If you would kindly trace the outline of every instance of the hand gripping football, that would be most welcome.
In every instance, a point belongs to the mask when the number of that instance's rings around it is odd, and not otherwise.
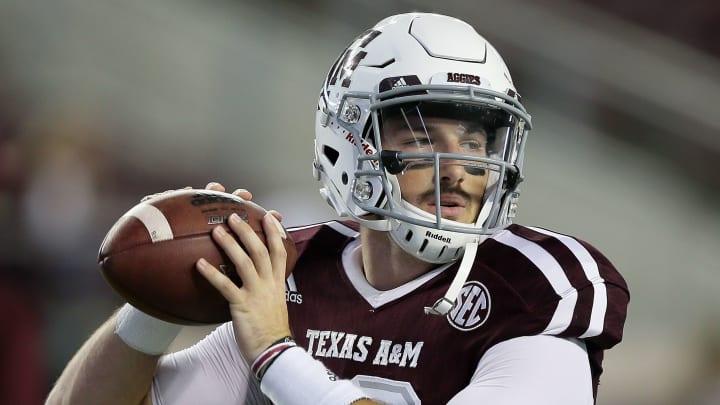
[[[231,320],[227,301],[195,268],[196,261],[202,257],[222,271],[239,286],[243,285],[232,263],[211,237],[212,228],[222,225],[232,234],[225,222],[231,213],[236,213],[247,222],[264,242],[264,235],[261,221],[266,212],[261,206],[231,194],[208,190],[186,189],[163,193],[142,201],[127,212],[112,226],[101,244],[98,257],[101,273],[112,288],[133,306],[157,318],[180,324],[211,324]],[[288,238],[284,241],[287,252],[287,276],[291,272],[297,259],[297,252],[292,239]]]

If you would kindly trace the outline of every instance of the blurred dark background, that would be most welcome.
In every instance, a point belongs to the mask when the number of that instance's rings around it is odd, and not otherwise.
[[[574,234],[596,245],[609,256],[627,277],[633,295],[624,342],[607,355],[598,404],[720,404],[720,169],[720,3],[715,1],[621,0],[399,1],[216,1],[0,0],[0,271],[0,404],[38,404],[76,349],[121,302],[100,277],[95,261],[100,241],[113,222],[144,195],[188,185],[202,188],[210,179],[252,190],[258,203],[283,212],[287,226],[332,219],[334,213],[322,202],[310,174],[316,94],[329,66],[353,37],[387,15],[409,11],[429,11],[459,16],[474,25],[504,55],[536,127],[529,140],[518,222]],[[186,330],[189,341],[204,330]]]

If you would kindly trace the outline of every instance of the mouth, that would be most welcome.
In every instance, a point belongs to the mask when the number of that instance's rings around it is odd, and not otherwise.
[[[454,194],[442,194],[440,197],[440,212],[442,217],[448,219],[454,219],[459,217],[464,212],[466,204],[466,200],[461,196]],[[432,213],[436,213],[437,208],[434,197],[427,203],[428,207],[428,211]]]
[[[449,193],[445,194],[440,194],[440,205],[443,207],[465,207],[466,203],[466,199],[458,194],[452,194]],[[431,205],[435,206],[435,200],[434,195],[430,203]]]

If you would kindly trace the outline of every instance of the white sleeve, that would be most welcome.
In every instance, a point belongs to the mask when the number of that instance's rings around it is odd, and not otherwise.
[[[577,339],[568,339],[551,336],[538,335],[511,339],[497,344],[488,350],[479,362],[469,385],[453,397],[447,405],[463,405],[485,403],[496,405],[524,404],[545,405],[590,405],[594,404],[590,367],[585,343]]]
[[[152,384],[151,393],[153,404],[192,405],[201,404],[205,405],[222,404],[261,404],[266,402],[260,393],[256,377],[249,378],[249,369],[236,344],[232,323],[228,322],[220,326],[198,343],[184,350],[166,355],[161,358]]]

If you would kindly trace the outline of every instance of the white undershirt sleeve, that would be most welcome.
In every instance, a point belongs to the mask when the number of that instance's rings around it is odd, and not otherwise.
[[[590,405],[594,403],[589,362],[585,343],[577,339],[568,339],[542,335],[514,338],[497,344],[488,350],[479,362],[469,385],[453,397],[447,405],[465,405],[483,403],[502,405],[532,404],[537,405]]]
[[[532,404],[537,405],[593,405],[593,399],[590,369],[585,345],[581,340],[538,335],[511,339],[497,344],[488,350],[479,362],[470,384],[452,398],[448,405],[467,405],[481,403],[500,405]],[[153,383],[151,393],[154,405],[212,404],[262,404],[269,403],[259,391],[257,381],[250,374],[249,369],[236,346],[232,323],[222,325],[193,347],[161,357]]]
[[[151,392],[153,405],[179,405],[250,404],[262,404],[267,403],[259,390],[257,380],[250,376],[249,368],[240,353],[236,343],[232,323],[229,322],[220,326],[198,343],[184,350],[161,357],[152,385]]]

